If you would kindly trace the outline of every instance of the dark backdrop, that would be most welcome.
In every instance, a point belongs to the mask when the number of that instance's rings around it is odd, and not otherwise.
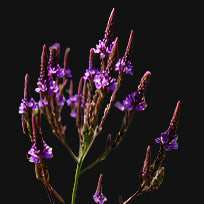
[[[40,69],[40,60],[43,43],[48,47],[57,41],[61,46],[61,66],[66,47],[70,47],[71,51],[68,58],[68,67],[71,69],[76,90],[79,79],[88,67],[89,50],[97,44],[99,39],[103,38],[106,25],[112,8],[116,8],[114,37],[119,36],[119,55],[123,56],[128,40],[131,29],[134,29],[134,47],[131,59],[133,66],[134,76],[126,76],[118,96],[117,100],[123,100],[127,95],[135,90],[143,74],[148,70],[153,74],[146,92],[147,109],[143,112],[136,113],[127,135],[117,149],[110,154],[107,159],[80,177],[76,203],[94,203],[92,197],[95,192],[99,175],[103,172],[103,193],[108,199],[107,203],[118,203],[118,198],[121,194],[125,200],[138,189],[139,181],[139,175],[144,159],[147,146],[151,146],[153,159],[156,155],[159,147],[153,140],[168,128],[177,101],[181,99],[181,122],[184,118],[182,106],[184,99],[183,93],[185,89],[183,81],[186,59],[182,53],[187,48],[185,35],[188,16],[185,10],[185,5],[180,6],[175,4],[157,5],[146,4],[140,6],[129,4],[126,8],[122,6],[85,6],[81,5],[75,6],[58,4],[47,7],[40,6],[32,11],[32,6],[28,6],[21,10],[21,16],[14,17],[12,23],[17,25],[11,29],[14,35],[11,40],[12,44],[9,48],[8,54],[12,62],[16,62],[13,68],[18,74],[18,79],[13,73],[11,79],[13,86],[12,107],[15,103],[15,121],[16,127],[15,132],[10,136],[12,141],[11,147],[15,152],[10,160],[15,163],[9,171],[12,179],[10,179],[11,184],[8,190],[15,198],[17,202],[26,203],[49,203],[45,190],[42,184],[35,179],[34,166],[26,157],[28,151],[31,147],[30,141],[22,132],[20,117],[18,113],[18,108],[23,97],[24,77],[27,72],[30,76],[32,98],[38,100],[39,96],[34,92]],[[184,149],[184,126],[182,121],[178,128],[179,142],[179,149],[168,152],[167,156],[164,162],[165,170],[164,180],[158,191],[148,193],[137,198],[133,203],[140,203],[155,202],[160,203],[167,202],[174,202],[184,197],[181,188],[184,177],[185,156]],[[75,163],[52,133],[47,123],[43,118],[42,130],[45,140],[53,149],[54,158],[47,161],[50,174],[50,182],[59,194],[65,199],[66,203],[70,203],[75,169]],[[87,158],[87,164],[99,155],[104,149],[106,137],[110,133],[114,134],[120,126],[123,114],[113,107],[110,115],[104,125],[104,131],[97,139]],[[67,125],[67,140],[75,152],[77,152],[77,137],[74,120],[69,117],[69,108],[64,108],[63,120]]]

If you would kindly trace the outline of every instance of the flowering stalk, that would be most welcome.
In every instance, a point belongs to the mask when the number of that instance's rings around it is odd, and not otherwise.
[[[148,146],[144,163],[141,173],[140,177],[141,179],[141,184],[138,190],[130,198],[123,202],[121,203],[124,204],[128,204],[138,196],[146,192],[154,190],[157,190],[161,184],[163,180],[164,174],[164,167],[162,167],[162,163],[165,157],[167,152],[171,149],[177,149],[178,145],[176,141],[177,140],[177,136],[175,136],[176,130],[179,122],[180,112],[180,101],[178,101],[172,118],[169,127],[166,132],[165,137],[166,140],[163,141],[164,133],[161,134],[161,137],[156,139],[156,142],[161,144],[160,149],[156,158],[154,162],[151,165],[151,157],[150,146]]]
[[[22,118],[23,132],[29,136],[30,140],[32,143],[32,148],[27,152],[30,156],[29,161],[35,164],[35,168],[36,178],[41,181],[44,185],[47,191],[48,196],[51,204],[54,204],[51,193],[53,193],[60,201],[60,202],[64,203],[64,201],[62,197],[54,190],[50,184],[49,179],[49,174],[46,163],[46,160],[53,157],[52,150],[45,142],[42,135],[41,128],[41,112],[38,108],[36,102],[30,97],[29,86],[29,77],[26,73],[25,80],[24,99],[23,99],[21,104],[19,108],[19,113],[22,114]]]
[[[29,136],[32,146],[28,153],[30,155],[29,162],[35,163],[35,170],[36,178],[44,184],[51,204],[55,203],[51,195],[56,196],[60,202],[64,203],[63,199],[50,185],[48,168],[45,161],[53,157],[52,148],[47,145],[42,135],[41,126],[41,114],[44,114],[52,129],[53,134],[58,138],[76,162],[76,168],[73,189],[72,193],[71,204],[75,204],[80,175],[93,167],[106,158],[112,150],[116,149],[127,133],[129,127],[136,112],[145,110],[147,106],[144,94],[149,83],[151,74],[148,70],[143,76],[135,92],[131,93],[121,102],[115,100],[117,94],[125,75],[133,75],[133,67],[130,60],[133,46],[133,30],[131,30],[127,47],[123,57],[120,58],[118,53],[119,41],[118,36],[113,40],[114,19],[115,9],[113,9],[110,15],[105,32],[104,39],[100,40],[96,47],[90,49],[89,62],[89,66],[79,81],[78,87],[78,91],[74,96],[73,89],[73,84],[71,70],[67,68],[67,60],[70,49],[66,49],[64,57],[64,66],[62,69],[59,64],[60,50],[60,46],[57,42],[49,48],[49,56],[47,53],[46,45],[44,45],[41,57],[41,65],[40,74],[35,91],[40,94],[40,99],[37,103],[30,95],[29,86],[29,76],[25,75],[25,81],[24,98],[21,103],[19,108],[19,112],[22,116],[22,121],[23,133]],[[180,113],[180,100],[178,102],[168,129],[165,133],[161,133],[160,137],[155,139],[156,143],[160,144],[160,149],[156,158],[151,164],[151,157],[150,146],[148,146],[144,162],[140,176],[141,183],[137,191],[129,198],[124,202],[121,195],[119,199],[119,204],[128,204],[138,196],[146,192],[153,190],[157,190],[163,181],[164,171],[162,163],[168,151],[178,148],[176,130],[178,125]],[[104,152],[94,161],[84,168],[83,163],[95,140],[103,130],[103,126],[113,105],[124,113],[121,126],[115,137],[108,133]],[[77,155],[72,151],[65,138],[66,125],[62,125],[61,116],[61,112],[64,105],[68,105],[70,109],[70,116],[76,120],[76,126],[78,133],[79,150]],[[99,177],[97,188],[93,198],[96,203],[103,204],[107,199],[102,193],[102,173]],[[64,93],[69,81],[68,99],[66,99]],[[104,110],[102,110],[103,104],[107,96],[109,101]],[[96,64],[96,56],[100,61],[99,70]]]

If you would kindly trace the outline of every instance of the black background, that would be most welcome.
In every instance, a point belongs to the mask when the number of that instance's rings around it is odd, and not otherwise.
[[[190,48],[186,34],[189,29],[187,25],[192,16],[185,5],[169,4],[147,5],[134,5],[130,4],[125,7],[94,5],[58,5],[54,4],[47,7],[38,6],[36,10],[30,5],[20,10],[21,15],[17,15],[12,20],[10,27],[13,34],[7,47],[8,63],[14,63],[13,68],[19,76],[17,80],[14,72],[9,77],[13,85],[12,92],[13,107],[15,103],[15,116],[15,133],[10,134],[11,148],[14,152],[9,160],[13,167],[8,168],[10,185],[5,188],[17,202],[26,203],[49,203],[44,186],[35,178],[34,165],[28,162],[26,156],[31,146],[29,139],[22,133],[21,122],[18,108],[23,97],[24,79],[26,73],[30,75],[31,91],[32,96],[36,101],[40,98],[34,91],[40,70],[40,59],[43,45],[45,44],[49,47],[56,42],[60,43],[61,49],[61,65],[63,65],[63,57],[66,47],[70,47],[71,51],[68,58],[68,68],[71,69],[74,81],[74,88],[76,92],[79,79],[88,67],[89,50],[97,44],[99,39],[103,39],[107,21],[113,7],[116,7],[114,37],[119,37],[119,55],[123,56],[128,40],[131,29],[134,29],[134,46],[131,61],[133,65],[134,76],[126,76],[121,87],[117,100],[122,101],[127,95],[135,90],[143,74],[148,70],[153,74],[145,95],[148,106],[145,111],[136,113],[127,135],[117,149],[110,153],[107,159],[80,177],[76,203],[94,203],[92,197],[95,192],[99,175],[103,172],[103,193],[108,199],[107,203],[117,203],[120,194],[125,200],[136,191],[139,185],[139,175],[144,159],[147,146],[151,146],[153,160],[157,154],[159,147],[153,140],[168,128],[177,101],[181,99],[181,122],[178,128],[179,142],[179,149],[168,152],[167,156],[164,162],[165,172],[164,180],[158,191],[145,194],[137,198],[133,203],[158,202],[156,203],[173,202],[182,199],[183,195],[184,168],[186,164],[184,148],[184,126],[183,121],[184,115],[183,110],[185,85],[184,78],[188,61],[184,53]],[[64,199],[66,203],[70,203],[76,164],[57,139],[52,133],[44,117],[42,123],[42,130],[45,141],[53,148],[54,158],[47,161],[50,174],[50,183]],[[103,152],[107,135],[111,133],[113,138],[121,123],[123,113],[113,107],[107,120],[104,125],[104,130],[96,140],[85,161],[84,167],[95,159]],[[64,107],[62,116],[63,124],[67,124],[67,140],[75,153],[78,149],[77,136],[74,120],[69,116],[69,107]],[[7,131],[14,131],[11,127]]]

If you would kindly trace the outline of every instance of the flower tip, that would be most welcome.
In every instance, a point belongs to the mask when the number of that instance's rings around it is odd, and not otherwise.
[[[174,124],[175,122],[176,127],[178,125],[180,114],[180,101],[178,101],[173,115],[171,122],[172,123]]]
[[[145,78],[149,78],[151,76],[151,72],[150,71],[146,71],[146,73],[144,75]]]
[[[29,101],[30,99],[29,86],[29,76],[27,73],[25,76],[24,92],[24,98]]]
[[[177,102],[176,110],[179,111],[180,109],[180,101]]]
[[[147,148],[147,152],[149,155],[150,151],[150,146],[148,146]]]
[[[102,181],[103,174],[100,174],[98,182],[97,190],[99,191],[101,189]]]
[[[111,12],[111,15],[109,16],[114,16],[115,12],[115,8],[113,8]]]
[[[44,43],[43,47],[43,51],[47,50],[46,49],[46,45]]]
[[[53,44],[50,48],[50,49],[54,49],[58,50],[60,48],[60,44],[58,43]]]

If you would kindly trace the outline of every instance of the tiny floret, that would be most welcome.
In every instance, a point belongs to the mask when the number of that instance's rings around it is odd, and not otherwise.
[[[105,58],[106,54],[110,54],[111,53],[114,42],[111,43],[109,47],[108,44],[108,40],[104,39],[105,40],[99,40],[99,44],[97,46],[96,44],[96,49],[94,49],[95,54],[96,53],[99,53],[100,54],[100,58],[103,59]]]
[[[27,99],[22,99],[22,101],[19,108],[19,114],[28,114],[28,113],[30,109],[33,113],[34,112],[38,111],[38,108],[36,103],[32,97],[28,102]]]

